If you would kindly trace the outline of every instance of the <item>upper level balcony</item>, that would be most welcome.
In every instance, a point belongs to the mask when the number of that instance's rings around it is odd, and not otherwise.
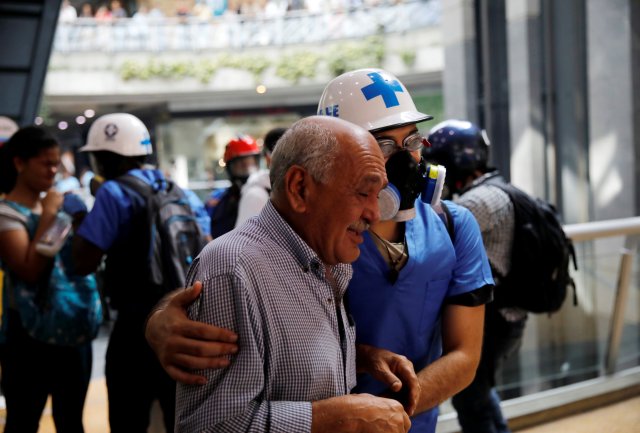
[[[297,11],[274,17],[225,16],[208,19],[170,17],[137,19],[131,18],[104,22],[86,18],[59,23],[45,86],[46,102],[53,112],[73,112],[78,102],[98,104],[167,104],[170,112],[224,110],[263,107],[315,105],[326,82],[343,71],[361,67],[383,67],[401,76],[408,88],[439,88],[443,61],[440,31],[440,1],[415,0],[368,8],[320,13]]]

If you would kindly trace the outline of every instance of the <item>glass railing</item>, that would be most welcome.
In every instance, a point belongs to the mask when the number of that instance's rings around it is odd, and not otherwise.
[[[568,293],[565,303],[560,311],[551,315],[529,315],[521,350],[509,359],[497,379],[497,389],[505,405],[523,398],[528,406],[517,409],[520,415],[527,415],[527,410],[536,411],[540,407],[531,403],[538,396],[548,398],[547,392],[553,391],[555,395],[562,395],[562,389],[568,389],[567,399],[578,399],[573,385],[585,383],[599,384],[625,371],[633,370],[640,366],[640,265],[637,253],[640,239],[640,217],[569,225],[565,225],[565,232],[574,241],[579,269],[573,275],[576,285],[577,305],[574,305],[573,293]],[[441,423],[451,421],[455,416],[449,402],[441,406]],[[440,427],[439,432],[456,431]],[[640,377],[634,376],[631,380],[640,382]]]
[[[205,50],[222,50],[266,46],[281,46],[299,44],[318,43],[348,38],[361,38],[380,33],[398,33],[438,24],[440,20],[440,2],[436,0],[407,0],[398,4],[323,13],[312,13],[305,11],[295,11],[276,17],[269,17],[234,15],[218,17],[205,20],[194,17],[182,18],[173,17],[151,18],[126,18],[109,21],[98,21],[92,18],[79,18],[73,21],[58,23],[53,49],[60,52],[116,52],[139,51],[143,52],[178,51],[198,52]]]

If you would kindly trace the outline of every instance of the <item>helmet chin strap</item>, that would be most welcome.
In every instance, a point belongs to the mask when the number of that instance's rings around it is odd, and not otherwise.
[[[416,214],[416,212],[415,207],[411,208],[402,210],[399,210],[393,218],[392,221],[397,222],[405,222],[415,218]]]

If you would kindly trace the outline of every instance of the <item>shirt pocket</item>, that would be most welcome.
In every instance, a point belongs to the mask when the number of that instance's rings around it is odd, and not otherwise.
[[[427,281],[425,287],[425,295],[422,307],[422,313],[419,326],[419,330],[421,334],[426,336],[430,335],[440,319],[440,316],[444,300],[449,287],[450,280],[448,277],[443,279]]]

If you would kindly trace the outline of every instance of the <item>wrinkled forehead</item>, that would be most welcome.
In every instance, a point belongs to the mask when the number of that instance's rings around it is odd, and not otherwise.
[[[370,134],[365,143],[361,143],[354,152],[349,155],[350,162],[349,166],[351,167],[352,173],[339,173],[340,176],[350,177],[358,187],[369,187],[384,186],[387,182],[385,167],[385,160],[379,146]]]

